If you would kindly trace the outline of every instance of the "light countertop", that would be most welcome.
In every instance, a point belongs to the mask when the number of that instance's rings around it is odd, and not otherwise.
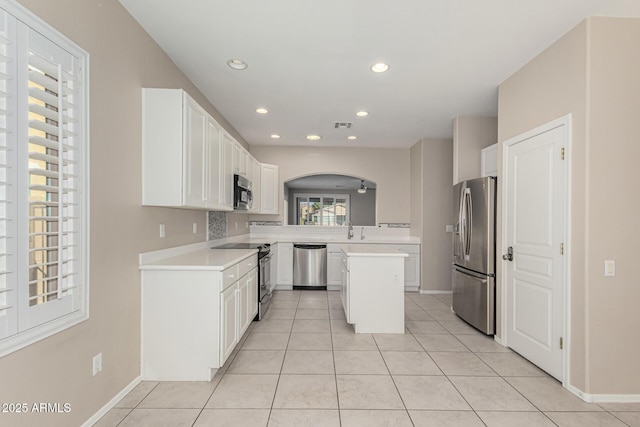
[[[345,245],[341,247],[342,251],[349,257],[408,257],[408,254],[389,246],[385,245],[372,244],[370,245]]]
[[[198,271],[206,270],[217,271],[221,271],[257,253],[257,249],[212,249],[208,248],[194,251],[183,254],[162,259],[140,265],[140,270],[163,270]]]

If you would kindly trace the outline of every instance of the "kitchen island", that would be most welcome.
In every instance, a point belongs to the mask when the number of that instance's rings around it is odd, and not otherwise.
[[[143,380],[180,381],[210,381],[231,354],[257,313],[257,249],[205,249],[179,253],[168,257],[142,261],[140,267],[142,273],[141,336],[141,376]]]
[[[341,247],[342,259],[342,275],[341,298],[347,322],[354,325],[355,333],[404,333],[404,262],[408,254],[388,245],[346,245]]]

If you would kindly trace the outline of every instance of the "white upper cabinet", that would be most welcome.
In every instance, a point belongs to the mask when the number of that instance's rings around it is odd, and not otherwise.
[[[223,135],[224,131],[220,125],[212,118],[208,116],[207,125],[207,141],[206,152],[208,159],[208,177],[207,200],[206,207],[210,210],[233,210],[233,197],[232,193],[233,177],[232,170],[231,149],[226,149]]]
[[[221,139],[223,158],[222,164],[223,169],[222,173],[223,177],[224,201],[225,206],[227,206],[231,209],[233,209],[233,191],[234,181],[233,158],[235,147],[235,141],[223,130]]]
[[[261,190],[262,186],[261,171],[261,164],[250,155],[250,169],[251,173],[249,178],[252,183],[252,192],[253,202],[252,207],[249,211],[249,213],[261,213],[262,206],[261,205]]]
[[[225,145],[221,140],[222,127],[185,92],[179,89],[145,89],[143,91],[143,205],[179,207],[194,209],[221,210],[233,210],[233,202],[231,193],[233,182],[228,175],[231,169],[231,156],[225,150]]]
[[[206,139],[207,123],[207,114],[195,101],[185,94],[184,99],[184,126],[183,149],[183,192],[182,205],[202,208],[206,207],[207,189],[207,143]]]
[[[253,206],[249,213],[278,214],[278,167],[259,163],[219,124],[182,89],[171,89],[143,88],[143,113],[143,190],[142,205],[223,211],[233,211],[234,174],[240,175],[252,181]]]
[[[233,168],[234,174],[240,175],[248,179],[248,175],[249,153],[234,139],[232,139],[234,143]]]
[[[279,214],[279,208],[278,197],[279,195],[279,169],[277,165],[261,164],[261,179],[260,214]]]
[[[481,150],[481,177],[492,176],[497,176],[498,172],[498,144],[496,143],[485,148]]]

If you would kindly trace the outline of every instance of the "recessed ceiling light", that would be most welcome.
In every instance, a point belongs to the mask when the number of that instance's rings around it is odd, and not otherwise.
[[[357,116],[362,117],[368,116],[370,114],[366,111],[358,111],[356,114]]]
[[[277,134],[273,134],[269,136],[273,139],[279,139],[280,137],[281,136]]]
[[[388,71],[389,67],[389,65],[385,63],[380,62],[374,64],[370,67],[371,71],[375,72],[376,73],[382,73]]]
[[[307,135],[306,138],[307,139],[311,141],[316,141],[321,139],[321,136],[313,134],[309,134],[311,135]]]
[[[353,136],[348,136],[347,139],[349,140],[353,140],[357,139],[357,136],[355,136],[351,135]]]
[[[231,60],[227,61],[227,65],[231,68],[235,70],[244,70],[248,68],[248,64],[242,60],[240,59],[229,59]]]
[[[265,108],[257,108],[255,111],[260,114],[267,114],[268,112],[269,111]]]

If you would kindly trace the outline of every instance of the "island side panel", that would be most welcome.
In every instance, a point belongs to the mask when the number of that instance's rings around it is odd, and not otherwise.
[[[354,325],[356,333],[404,333],[404,268],[405,258],[396,256],[355,256],[349,257],[350,279],[350,305],[352,312],[351,320]]]
[[[216,271],[176,271],[144,270],[142,274],[142,345],[141,354],[142,380],[181,381],[210,381],[219,366],[220,292],[221,273]]]

